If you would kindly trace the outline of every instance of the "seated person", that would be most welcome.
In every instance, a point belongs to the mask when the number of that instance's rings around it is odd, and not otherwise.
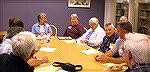
[[[99,46],[102,42],[105,35],[106,35],[104,29],[103,31],[103,27],[102,29],[99,24],[99,20],[95,17],[94,17],[90,19],[89,22],[90,29],[79,38],[77,39],[77,43],[80,45],[87,45],[97,49],[98,47],[99,49]]]
[[[13,37],[12,40],[12,53],[10,54],[0,54],[0,71],[3,72],[33,72],[34,68],[30,66],[27,62],[32,56],[31,55],[31,54],[34,50],[36,46],[36,38],[34,34],[30,32],[20,32],[20,33]]]
[[[119,22],[127,22],[128,21],[127,17],[123,16],[121,16],[119,20]]]
[[[47,23],[46,22],[46,14],[44,13],[39,13],[38,17],[37,15],[38,23],[37,23],[32,26],[32,33],[37,34],[41,34],[52,35],[52,30],[49,24]]]
[[[148,35],[141,34],[135,33],[130,33],[126,35],[125,34],[125,38],[126,40],[124,44],[125,48],[127,51],[126,50],[125,54],[128,58],[126,63],[127,63],[129,68],[128,68],[126,72],[149,72],[150,70],[150,56],[149,58],[150,52],[150,35],[148,38]]]
[[[98,50],[104,53],[111,49],[113,45],[114,45],[116,41],[119,37],[119,36],[120,35],[116,34],[114,25],[110,23],[109,23],[105,25],[105,29],[106,35],[103,39],[103,41],[99,49]]]
[[[127,48],[124,47],[124,43],[126,39],[125,40],[125,35],[129,33],[132,33],[132,24],[129,22],[122,22],[118,24],[117,27],[117,33],[119,34],[120,38],[118,39],[117,40],[115,44],[114,45],[111,50],[108,51],[103,54],[96,54],[95,57],[96,60],[99,61],[111,62],[116,63],[123,63],[127,62],[127,56],[124,55],[124,50]],[[112,56],[117,53],[118,52],[121,57],[117,58],[113,58]]]
[[[6,37],[3,41],[0,47],[0,54],[7,53],[5,54],[10,54],[12,51],[12,43],[11,45],[12,41],[12,37],[25,30],[21,27],[14,26],[16,27],[11,27],[8,29]],[[35,58],[31,58],[28,62],[31,66],[36,67],[34,66],[38,66],[49,61],[48,60],[46,57],[44,57],[40,60],[39,60]],[[39,47],[41,46],[36,46]]]
[[[23,24],[22,20],[21,20],[18,18],[10,18],[9,21],[9,27],[13,27],[16,26],[24,28],[24,24]]]
[[[15,27],[11,27],[7,30],[7,34],[5,36],[5,38],[4,38],[2,43],[0,47],[0,54],[5,53],[10,54],[12,52],[12,48],[11,41],[12,43],[11,39],[12,37],[21,32],[25,30],[21,27],[13,26]]]
[[[72,14],[71,17],[71,23],[67,28],[65,31],[64,36],[66,37],[70,37],[74,39],[76,39],[82,36],[86,31],[83,26],[79,23],[78,16],[77,14]]]

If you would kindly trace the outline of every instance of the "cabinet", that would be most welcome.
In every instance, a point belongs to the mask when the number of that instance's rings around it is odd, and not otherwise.
[[[142,33],[150,35],[150,2],[148,3],[139,3],[138,17],[138,32],[141,33]]]
[[[128,19],[128,9],[129,5],[128,7],[129,3],[125,1],[121,3],[116,3],[116,26],[117,24],[118,23],[121,16],[126,16]]]

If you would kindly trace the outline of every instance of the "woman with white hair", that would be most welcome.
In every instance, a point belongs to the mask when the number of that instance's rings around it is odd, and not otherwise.
[[[70,18],[71,18],[71,24],[69,25],[68,26],[66,30],[65,31],[64,36],[66,37],[70,37],[74,39],[76,39],[82,36],[86,31],[83,25],[81,23],[80,25],[79,19],[77,14],[72,14]]]
[[[36,38],[34,34],[30,32],[24,31],[26,32],[21,32],[12,38],[12,53],[10,54],[1,54],[0,57],[0,71],[3,72],[33,72],[34,68],[30,66],[27,62],[32,56],[32,52],[33,53],[36,46]]]
[[[98,47],[99,49],[99,47],[102,42],[105,35],[106,35],[104,29],[103,31],[103,27],[102,29],[99,24],[99,20],[95,17],[92,17],[89,21],[89,23],[90,29],[85,33],[78,39],[77,38],[77,43],[80,45],[87,45],[97,49]]]

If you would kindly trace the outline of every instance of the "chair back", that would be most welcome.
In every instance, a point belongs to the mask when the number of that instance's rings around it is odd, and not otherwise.
[[[0,31],[0,44],[4,38],[4,37],[7,33],[7,31]]]
[[[50,25],[51,28],[53,33],[52,34],[51,36],[57,36],[57,27],[53,25]]]

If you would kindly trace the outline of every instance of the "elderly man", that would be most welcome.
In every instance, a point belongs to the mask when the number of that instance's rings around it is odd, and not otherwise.
[[[78,19],[79,19],[77,14],[72,14],[71,17],[71,23],[65,31],[64,36],[67,37],[69,36],[70,37],[74,39],[76,39],[82,36],[86,31],[83,26],[83,25],[80,24]]]
[[[126,35],[125,38],[126,40],[124,44],[126,50],[127,50],[125,54],[128,58],[128,59],[127,63],[130,68],[126,71],[135,72],[149,72],[150,70],[150,56],[149,58],[150,52],[150,39],[147,35],[135,33],[130,33]]]
[[[123,16],[121,16],[119,20],[119,22],[127,22],[128,21],[127,17]]]
[[[46,24],[46,14],[44,13],[39,13],[37,17],[38,21],[38,23],[34,24],[32,27],[32,33],[37,34],[43,34],[43,33],[48,35],[52,35],[52,31],[50,26],[47,22]]]
[[[33,72],[34,68],[30,66],[27,62],[32,56],[31,57],[32,51],[33,53],[36,46],[36,38],[34,34],[30,32],[20,32],[20,33],[12,38],[12,53],[10,54],[1,54],[0,57],[0,71],[3,72]]]
[[[91,18],[89,21],[90,29],[85,33],[78,39],[77,38],[77,43],[80,45],[87,45],[97,49],[98,47],[99,49],[99,46],[102,42],[105,35],[106,35],[104,29],[103,31],[103,27],[102,29],[99,24],[99,20],[95,17]]]
[[[101,55],[100,54],[96,54],[95,57],[96,60],[99,61],[111,62],[116,63],[122,63],[127,62],[127,56],[124,55],[123,52],[125,50],[124,45],[125,39],[125,35],[129,33],[132,33],[132,24],[129,22],[121,22],[120,24],[119,22],[117,29],[117,33],[119,34],[120,38],[121,39],[118,39],[112,49]],[[120,53],[118,54],[122,57],[116,58],[111,57],[118,52]]]
[[[115,32],[115,28],[113,24],[109,23],[105,25],[105,29],[106,35],[103,39],[103,41],[99,49],[98,50],[104,53],[111,49],[113,45],[114,45],[116,41],[119,37],[119,35]]]

